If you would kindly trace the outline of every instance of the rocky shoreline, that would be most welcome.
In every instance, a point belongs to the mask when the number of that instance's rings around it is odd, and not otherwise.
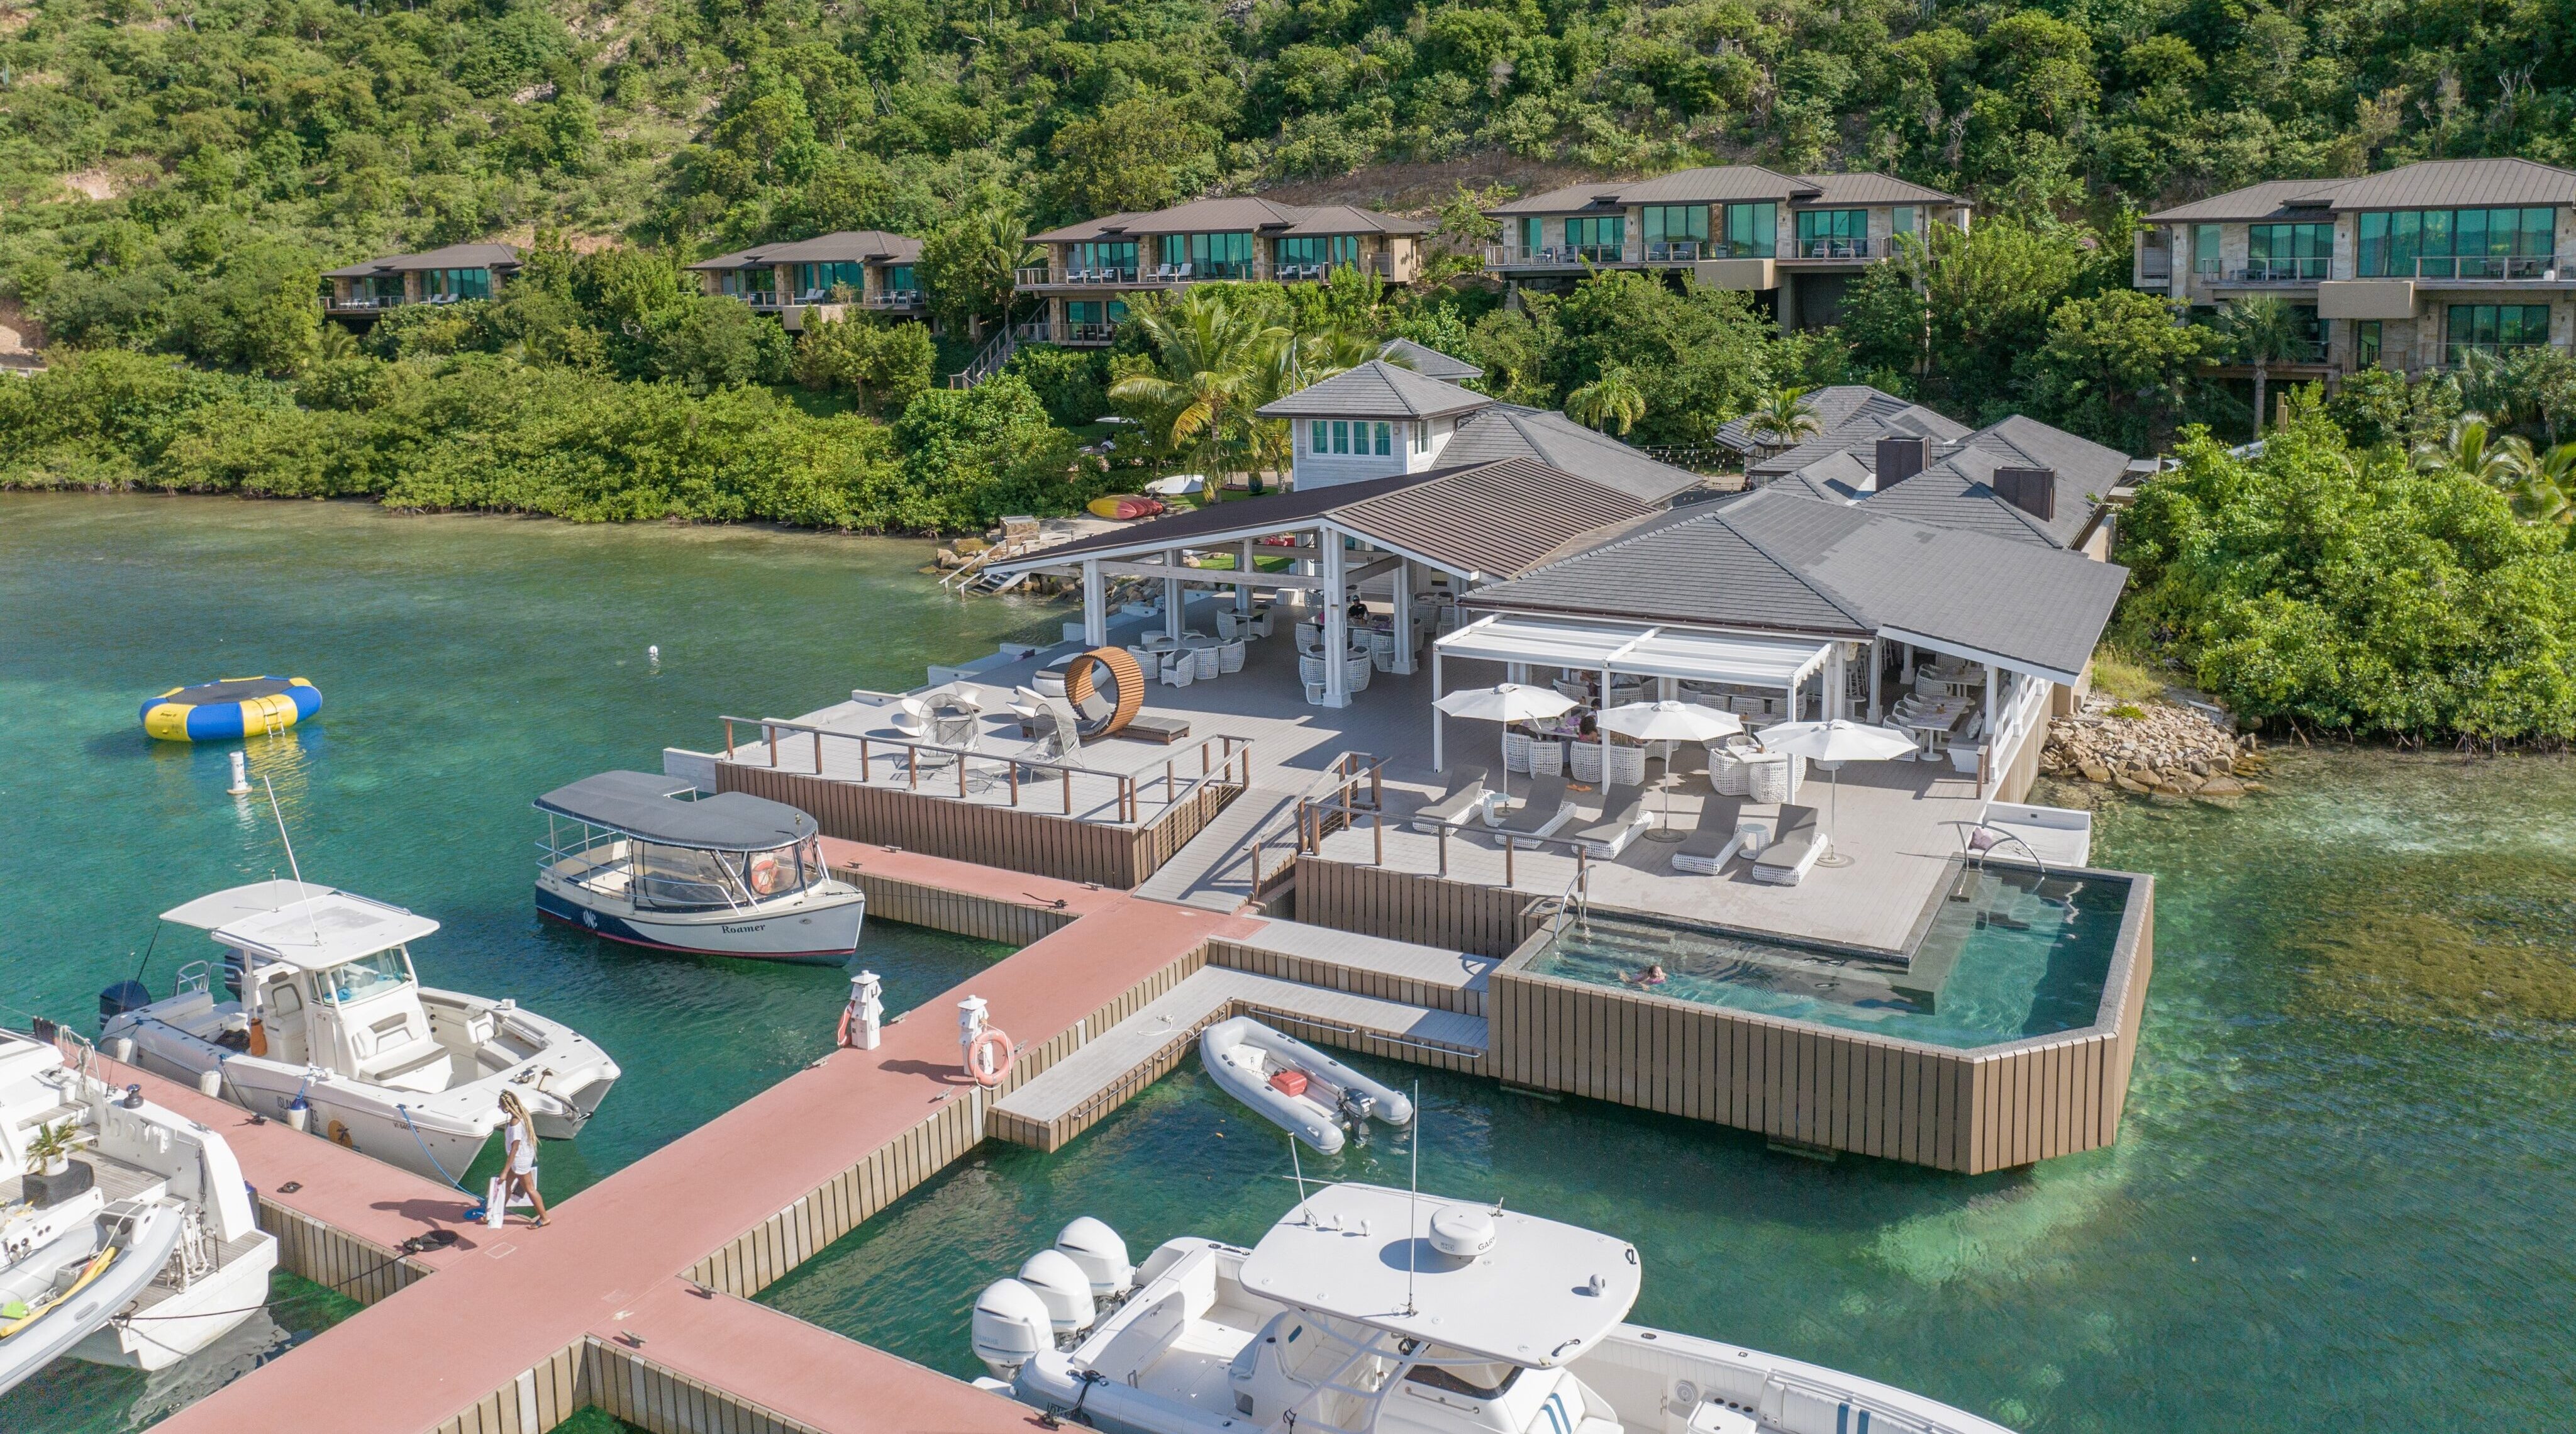
[[[2077,714],[2052,719],[2041,761],[2041,774],[2064,779],[2080,779],[2134,793],[2224,798],[2260,790],[2264,759],[2253,735],[2237,733],[2197,708],[2159,701],[2132,704],[2097,694],[2088,697]]]

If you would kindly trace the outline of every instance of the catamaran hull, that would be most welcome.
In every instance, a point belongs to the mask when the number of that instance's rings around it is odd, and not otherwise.
[[[275,1241],[266,1240],[191,1284],[186,1290],[162,1298],[148,1309],[149,1319],[121,1326],[111,1324],[98,1328],[69,1351],[70,1357],[93,1363],[151,1371],[163,1370],[201,1351],[244,1323],[266,1300],[276,1257]]]
[[[805,899],[765,911],[702,913],[639,913],[623,902],[598,897],[577,884],[547,879],[538,882],[535,901],[540,914],[607,939],[663,951],[739,958],[837,963],[846,960],[858,947],[864,917],[865,895],[854,888],[842,894]]]

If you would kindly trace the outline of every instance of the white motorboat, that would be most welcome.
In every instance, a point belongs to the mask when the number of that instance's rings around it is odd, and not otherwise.
[[[277,1253],[276,1237],[259,1229],[239,1166],[221,1135],[69,1064],[55,1042],[0,1030],[0,1162],[16,1174],[0,1182],[0,1390],[6,1390],[60,1356],[157,1371],[213,1344],[261,1312]],[[36,1150],[49,1144],[59,1152],[47,1161]]]
[[[425,987],[417,979],[407,945],[437,931],[436,922],[391,905],[316,884],[272,880],[219,892],[163,913],[163,919],[209,931],[223,949],[224,994],[211,989],[209,962],[183,966],[171,996],[157,1001],[133,982],[111,987],[101,995],[102,1044],[152,1071],[212,1089],[208,1093],[431,1178],[460,1179],[504,1118],[498,1100],[505,1089],[520,1095],[543,1139],[577,1136],[621,1073],[601,1048],[561,1023],[499,1000]]]
[[[977,1382],[1049,1412],[1115,1434],[1802,1434],[2009,1434],[2000,1425],[1886,1384],[1716,1341],[1623,1323],[1642,1284],[1637,1250],[1617,1238],[1494,1207],[1360,1184],[1336,1184],[1307,1195],[1250,1250],[1198,1238],[1169,1241],[1131,1273],[1122,1240],[1097,1220],[1078,1220],[1011,1279],[983,1290],[971,1314],[974,1352],[999,1378]]]
[[[822,857],[814,818],[785,804],[737,792],[700,797],[689,780],[612,770],[549,792],[533,804],[550,816],[535,888],[540,914],[626,944],[686,953],[781,960],[844,961],[857,949],[864,915],[864,893],[830,875]]]
[[[1202,1034],[1200,1046],[1204,1068],[1222,1089],[1324,1155],[1337,1154],[1345,1145],[1346,1132],[1364,1136],[1366,1123],[1371,1117],[1396,1127],[1411,1123],[1413,1106],[1406,1096],[1335,1059],[1248,1016],[1236,1016],[1212,1025]]]

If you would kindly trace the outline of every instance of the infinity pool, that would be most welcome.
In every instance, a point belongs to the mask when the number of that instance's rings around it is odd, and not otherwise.
[[[1554,945],[1526,968],[1533,974],[1633,990],[1649,965],[1661,965],[1667,979],[1646,989],[1654,995],[1958,1048],[1985,1046],[2087,1026],[2096,1020],[2130,888],[2114,877],[2048,875],[2014,869],[1963,872],[1946,886],[1910,965],[1628,915],[1594,914],[1588,921],[1569,924]]]

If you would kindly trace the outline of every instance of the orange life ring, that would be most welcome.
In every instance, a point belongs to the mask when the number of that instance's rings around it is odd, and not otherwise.
[[[763,896],[772,894],[777,890],[779,864],[773,855],[762,854],[754,857],[749,865],[749,883],[755,893]]]
[[[1011,1069],[1015,1057],[1009,1038],[997,1028],[987,1027],[967,1048],[965,1064],[966,1073],[980,1086],[990,1088],[998,1085]],[[993,1052],[987,1059],[986,1051]]]

